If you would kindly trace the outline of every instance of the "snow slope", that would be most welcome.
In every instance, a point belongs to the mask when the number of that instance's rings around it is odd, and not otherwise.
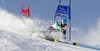
[[[45,37],[44,35],[52,36],[53,39],[54,38],[56,37],[53,37],[54,35],[53,36],[48,34],[49,33],[42,33],[32,31],[37,29],[38,30],[39,30],[46,27],[47,26],[43,27],[41,24],[41,26],[38,24],[36,24],[35,20],[28,19],[26,18],[22,18],[22,19],[17,16],[14,15],[8,12],[7,11],[0,8],[0,51],[94,51],[96,50],[80,47],[78,47],[70,45],[60,43],[56,43],[48,41],[38,38],[38,36],[42,35],[40,36]],[[58,38],[61,40],[61,38],[59,38],[59,35],[61,37],[59,34]],[[32,35],[31,37],[29,36]]]
[[[42,39],[38,38],[34,38],[32,37],[19,34],[14,33],[12,32],[1,30],[0,31],[0,51],[96,51],[96,50],[85,48],[71,45],[69,45],[61,43],[56,43],[52,42]]]

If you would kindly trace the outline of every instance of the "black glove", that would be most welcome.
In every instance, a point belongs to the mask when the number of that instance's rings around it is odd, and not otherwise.
[[[64,29],[62,29],[63,34],[66,35],[66,30]]]

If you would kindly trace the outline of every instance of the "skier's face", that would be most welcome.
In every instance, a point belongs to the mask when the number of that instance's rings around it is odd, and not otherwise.
[[[63,27],[67,26],[67,24],[62,24]]]

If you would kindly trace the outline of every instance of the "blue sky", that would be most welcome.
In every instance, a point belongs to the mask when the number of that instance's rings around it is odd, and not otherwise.
[[[21,9],[22,3],[23,1],[24,5],[24,9],[27,9],[28,7],[28,2],[30,5],[30,10],[31,18],[39,18],[45,20],[53,20],[55,13],[59,0],[4,0],[0,0],[0,7],[6,10],[11,13],[16,14],[14,15],[20,16]],[[87,32],[88,29],[92,27],[95,27],[95,25],[97,21],[97,20],[100,16],[100,0],[72,0],[72,7],[71,5],[72,9],[71,12],[72,10],[72,27],[74,27],[82,29],[83,32]],[[62,0],[61,4],[64,5],[68,5],[68,0]],[[2,2],[4,1],[4,3]]]

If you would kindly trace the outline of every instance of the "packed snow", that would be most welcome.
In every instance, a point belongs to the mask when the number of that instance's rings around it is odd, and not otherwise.
[[[32,37],[19,34],[17,34],[15,33],[2,30],[0,30],[0,51],[96,51],[96,50],[85,48],[71,45],[60,43],[56,43],[42,39],[38,38],[34,38]]]

